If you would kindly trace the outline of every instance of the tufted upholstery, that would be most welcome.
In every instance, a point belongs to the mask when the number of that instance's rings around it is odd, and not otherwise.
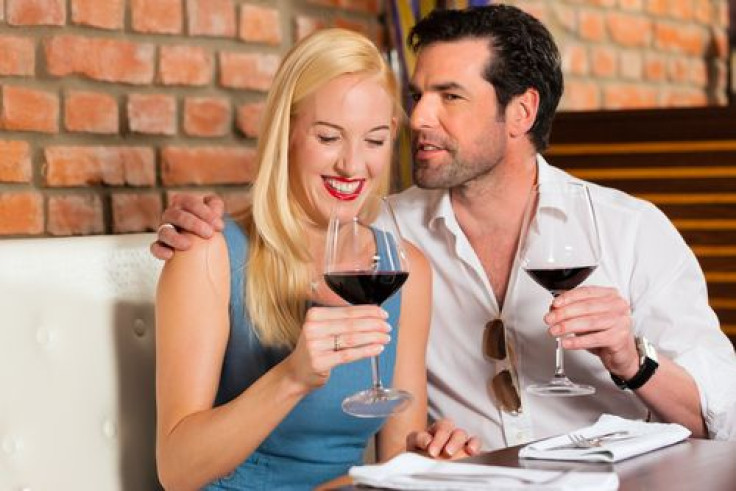
[[[155,472],[154,325],[153,300],[157,278],[162,264],[148,253],[153,234],[136,235],[0,240],[0,490],[25,491],[146,490],[159,489]]]

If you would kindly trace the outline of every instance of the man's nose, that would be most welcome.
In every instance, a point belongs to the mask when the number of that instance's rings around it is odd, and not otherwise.
[[[416,130],[435,126],[437,121],[436,107],[428,97],[424,96],[415,101],[410,120],[411,129]]]

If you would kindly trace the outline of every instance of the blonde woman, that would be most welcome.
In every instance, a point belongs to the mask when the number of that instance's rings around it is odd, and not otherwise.
[[[360,193],[384,194],[388,188],[392,142],[401,113],[395,79],[375,46],[361,35],[334,28],[316,33],[298,44],[284,59],[267,100],[257,158],[259,170],[253,189],[253,205],[238,221],[228,220],[223,232],[208,240],[190,236],[194,246],[168,260],[160,277],[157,300],[157,458],[160,480],[167,489],[309,489],[345,474],[351,465],[360,464],[367,440],[378,432],[378,456],[384,460],[406,449],[458,455],[477,453],[478,443],[446,421],[426,430],[426,387],[425,354],[430,314],[431,274],[427,262],[416,248],[407,246],[412,272],[403,289],[381,306],[312,307],[343,303],[320,281],[327,218],[345,183],[359,182]],[[364,386],[366,368],[355,362],[379,354],[393,376],[392,385],[410,392],[416,397],[409,409],[389,419],[357,419],[342,413],[339,400]],[[335,335],[341,337],[341,350],[334,349]]]

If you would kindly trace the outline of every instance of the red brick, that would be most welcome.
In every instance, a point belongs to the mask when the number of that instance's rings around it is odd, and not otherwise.
[[[18,26],[29,25],[47,25],[60,26],[65,24],[66,20],[66,0],[8,0],[7,7],[7,20],[9,24]]]
[[[234,37],[236,33],[236,24],[235,7],[232,0],[187,0],[187,6],[189,33],[191,35],[215,36],[224,37]]]
[[[0,235],[13,235],[17,234],[36,235],[43,233],[44,218],[43,213],[43,198],[41,194],[36,192],[0,192]]]
[[[128,99],[127,111],[130,130],[137,133],[171,135],[176,134],[176,102],[175,97],[161,94],[131,94]]]
[[[373,40],[373,32],[370,22],[363,20],[358,20],[354,18],[350,18],[343,16],[337,16],[334,20],[334,26],[340,28],[351,30],[359,33]]]
[[[224,52],[220,54],[220,84],[228,88],[268,91],[279,64],[279,57],[275,55],[255,53],[246,53]]]
[[[669,60],[668,65],[668,76],[671,81],[680,83],[684,83],[688,81],[690,73],[689,74],[690,67],[689,60],[679,57],[674,57]]]
[[[714,49],[714,56],[720,59],[727,60],[729,52],[729,45],[728,32],[724,30],[718,29],[711,29],[712,39],[712,45]]]
[[[588,41],[603,41],[606,37],[606,27],[603,14],[601,12],[590,10],[581,10],[579,13],[579,31],[581,39]]]
[[[644,61],[641,52],[634,50],[629,50],[621,52],[620,56],[620,74],[623,79],[639,81],[643,78],[644,68]]]
[[[47,230],[49,234],[56,236],[83,235],[100,234],[104,233],[103,207],[100,197],[94,194],[72,194],[68,195],[55,195],[48,198],[48,219]]]
[[[568,80],[565,84],[566,88],[561,104],[561,108],[572,111],[585,110],[593,110],[601,108],[600,93],[600,89],[596,83],[587,81]]]
[[[578,9],[575,7],[557,2],[554,2],[551,7],[553,18],[566,30],[570,32],[577,32],[578,24]]]
[[[708,61],[701,59],[693,59],[690,64],[691,65],[690,72],[690,82],[694,85],[698,87],[707,88],[709,80],[708,79]]]
[[[700,107],[708,105],[708,98],[706,94],[703,90],[695,89],[677,89],[669,88],[661,91],[660,98],[660,107]]]
[[[619,13],[610,13],[607,17],[607,25],[612,40],[621,45],[627,47],[644,47],[650,44],[652,36],[652,22],[648,19],[639,15]]]
[[[162,183],[167,186],[193,184],[197,185],[208,184],[235,184],[251,182],[255,175],[254,160],[255,150],[247,147],[179,147],[167,146],[162,151]]]
[[[0,140],[0,182],[30,182],[32,175],[30,148],[29,144],[25,141],[9,140]]]
[[[643,0],[619,0],[619,4],[622,10],[629,11],[641,11],[643,8]]]
[[[356,11],[371,14],[375,16],[381,13],[381,6],[379,0],[338,0],[337,5],[347,10]]]
[[[238,107],[237,112],[237,127],[244,136],[252,138],[258,137],[260,130],[260,125],[263,112],[266,104],[262,102],[257,102],[255,103],[247,103]]]
[[[666,16],[668,12],[669,0],[647,0],[646,12],[653,15],[657,17],[662,17]]]
[[[608,46],[596,46],[591,47],[592,70],[592,74],[597,77],[602,78],[613,77],[618,73],[617,50]]]
[[[204,48],[189,46],[162,46],[160,52],[159,80],[165,85],[184,85],[201,86],[209,84],[212,79],[214,61],[211,53]]]
[[[2,112],[1,123],[4,130],[34,131],[48,133],[58,133],[59,105],[59,99],[57,94],[14,86],[4,86],[2,96]]]
[[[587,50],[587,47],[579,44],[569,43],[563,47],[562,60],[562,69],[565,74],[576,75],[586,75],[589,71],[589,62]]]
[[[679,23],[657,22],[655,29],[655,46],[659,49],[674,53],[682,53],[695,56],[701,56],[705,54],[710,36],[706,28],[698,26],[677,24]]]
[[[32,76],[35,72],[35,52],[34,41],[29,38],[10,36],[0,36],[0,75],[7,76]]]
[[[693,16],[694,20],[703,24],[709,25],[713,22],[714,8],[710,0],[694,0],[693,12]]]
[[[226,212],[232,215],[236,215],[242,212],[245,208],[249,206],[252,200],[251,191],[249,187],[247,190],[219,193],[225,203],[225,208]]]
[[[262,43],[272,45],[279,45],[282,41],[281,22],[279,11],[273,8],[267,8],[254,5],[244,4],[241,8],[239,37],[246,42]]]
[[[74,91],[67,94],[65,98],[64,111],[65,128],[69,131],[76,132],[84,132],[104,134],[114,134],[119,132],[119,114],[117,101],[114,97],[107,94],[90,92]]]
[[[131,6],[132,24],[133,30],[140,32],[168,34],[178,34],[182,32],[183,26],[183,15],[182,0],[132,0]]]
[[[546,24],[547,24],[547,0],[516,0],[514,3],[515,6]]]
[[[151,192],[143,194],[121,193],[112,194],[112,209],[113,229],[114,233],[123,233],[153,231],[158,227],[162,210],[161,198],[159,194]]]
[[[645,57],[644,66],[644,75],[646,80],[654,82],[664,82],[667,78],[667,64],[664,56],[656,54],[649,54]]]
[[[141,85],[153,82],[154,68],[154,48],[152,44],[146,43],[135,43],[111,39],[95,38],[90,38],[74,35],[62,35],[53,37],[45,43],[45,50],[48,70],[51,75],[62,77],[78,74],[96,80],[108,82],[118,82]]]
[[[111,186],[153,186],[155,182],[155,156],[152,149],[145,147],[120,147],[108,146],[86,147],[64,146],[52,146],[45,149],[45,185],[54,187],[92,186],[100,184]]]
[[[693,15],[693,0],[669,0],[669,15],[674,18],[682,20],[687,21],[691,20]]]
[[[184,132],[190,136],[208,137],[223,136],[229,132],[231,121],[231,113],[230,100],[225,98],[209,97],[201,97],[197,98],[187,98],[185,102],[184,113]]]
[[[644,87],[634,84],[613,84],[604,88],[604,108],[609,109],[629,109],[650,108],[657,107],[657,97],[658,89]]]
[[[294,21],[294,36],[297,41],[300,40],[318,30],[326,28],[327,24],[323,19],[315,17],[311,17],[303,15],[296,15]]]
[[[85,25],[105,29],[122,29],[124,25],[125,4],[124,0],[71,0],[72,22],[75,24]]]

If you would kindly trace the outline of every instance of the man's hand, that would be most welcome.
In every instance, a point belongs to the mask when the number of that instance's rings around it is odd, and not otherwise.
[[[166,260],[171,258],[176,250],[187,250],[191,245],[191,241],[179,230],[189,232],[204,238],[210,238],[214,232],[224,230],[224,223],[222,218],[224,211],[224,202],[217,195],[209,195],[203,198],[196,196],[184,194],[177,194],[172,199],[169,205],[162,215],[162,224],[158,230],[156,242],[152,243],[150,249],[152,254],[159,259]]]
[[[599,357],[607,370],[625,380],[631,379],[639,370],[639,360],[634,338],[630,308],[628,302],[620,296],[616,289],[603,287],[585,286],[564,293],[554,300],[549,313],[545,316],[544,321],[549,327],[549,333],[556,337],[575,334],[562,340],[562,344],[565,349],[586,349]]]
[[[457,459],[477,455],[480,451],[480,440],[476,437],[469,437],[466,431],[455,427],[454,423],[448,419],[442,419],[435,422],[423,431],[410,433],[407,437],[407,451],[423,452],[434,458]]]

